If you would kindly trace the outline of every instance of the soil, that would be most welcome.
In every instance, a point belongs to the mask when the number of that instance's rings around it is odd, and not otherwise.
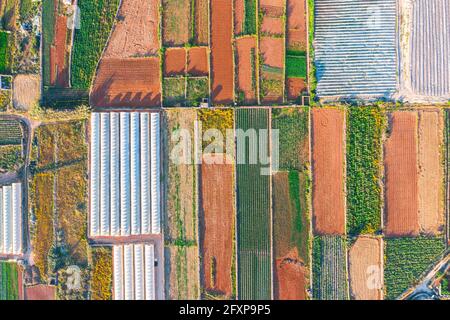
[[[303,262],[298,259],[295,249],[293,252],[282,258],[276,260],[276,268],[274,276],[275,283],[274,292],[274,298],[277,300],[306,300],[306,289],[307,281],[306,276],[307,272],[303,264]]]
[[[234,0],[234,33],[235,35],[239,35],[243,33],[243,28],[245,16],[245,0]]]
[[[307,90],[307,86],[305,80],[300,78],[289,78],[288,77],[287,82],[288,100],[296,100],[302,93],[303,92]]]
[[[381,238],[377,238],[362,236],[358,238],[349,251],[349,273],[350,287],[352,298],[358,300],[383,300],[383,295],[382,285],[383,283],[383,242]]]
[[[26,111],[32,109],[40,99],[41,89],[41,80],[39,75],[35,75],[19,74],[14,78],[13,83],[14,90],[13,91],[13,104],[15,109],[22,111]]]
[[[165,51],[164,72],[164,76],[169,76],[184,75],[186,71],[186,50],[183,48],[170,48]]]
[[[422,232],[431,235],[436,235],[443,230],[444,219],[443,192],[443,172],[442,163],[440,155],[443,142],[443,121],[442,112],[437,111],[419,111],[419,153],[418,157],[419,165],[418,189],[419,199],[419,221]]]
[[[63,15],[57,15],[55,23],[55,35],[53,40],[53,44],[50,49],[50,85],[65,88],[69,87],[69,76],[68,67],[66,66],[67,40],[67,17]]]
[[[160,66],[159,58],[152,57],[150,58],[124,59],[102,59],[94,83],[91,95],[91,104],[97,107],[159,107],[161,103]]]
[[[232,285],[231,280],[233,248],[234,212],[234,179],[233,172],[235,167],[231,164],[211,164],[203,163],[201,167],[201,223],[200,232],[201,236],[202,268],[202,281],[203,287],[207,290],[226,297],[230,298],[232,294]],[[208,156],[204,154],[204,158]]]
[[[232,14],[233,16],[232,4],[230,0],[211,0],[211,68],[212,72],[211,77],[211,95],[213,103],[218,104],[232,104],[234,97],[234,77],[232,39]]]
[[[180,46],[189,42],[190,32],[191,5],[191,0],[163,0],[162,3],[163,7],[162,30],[162,35],[164,46]]]
[[[287,0],[287,40],[287,44],[288,48],[297,50],[301,50],[306,51],[307,47],[307,37],[308,39],[307,31],[306,0]]]
[[[130,58],[154,56],[158,55],[160,46],[158,38],[159,20],[159,11],[160,1],[156,0],[150,0],[146,1],[138,0],[122,0],[117,19],[108,44],[103,56],[103,58]]]
[[[284,40],[281,38],[261,37],[260,42],[260,52],[263,58],[263,64],[273,67],[282,68],[284,67]]]
[[[387,236],[415,236],[419,234],[418,201],[418,194],[417,137],[417,112],[409,112],[397,111],[390,114],[390,135],[385,144],[385,166],[386,188],[386,219],[385,223]]]
[[[254,67],[252,65],[252,59],[251,55],[252,53],[252,48],[254,52],[254,59],[258,58],[257,57],[256,48],[256,42],[255,38],[251,37],[244,37],[236,40],[235,43],[236,51],[237,77],[237,82],[238,90],[244,92],[244,102],[248,104],[255,103],[257,102],[256,97],[256,89],[254,86],[257,80],[253,79],[257,75],[253,75],[254,71]]]
[[[25,300],[55,300],[56,298],[56,287],[47,285],[38,285],[30,287],[25,287]]]
[[[209,0],[195,0],[195,25],[196,29],[195,36],[195,41],[197,45],[209,45]]]
[[[261,32],[265,34],[276,35],[284,35],[285,25],[283,22],[283,19],[276,17],[264,16],[262,20],[261,27]]]
[[[208,55],[208,47],[195,47],[189,49],[188,53],[187,74],[194,76],[208,76],[209,72]]]
[[[334,109],[314,109],[312,113],[312,135],[313,143],[312,147],[313,165],[313,221],[314,231],[316,235],[341,235],[345,234],[345,216],[344,193],[344,121],[345,114],[342,110]]]

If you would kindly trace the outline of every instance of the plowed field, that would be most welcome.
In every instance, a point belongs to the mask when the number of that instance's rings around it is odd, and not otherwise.
[[[305,0],[287,0],[287,44],[289,49],[302,50],[306,50],[307,46],[307,30],[306,7]]]
[[[313,136],[313,144],[312,148],[313,160],[313,222],[315,234],[324,235],[339,235],[345,233],[344,186],[344,112],[336,109],[314,109],[312,114]]]
[[[165,76],[185,75],[185,71],[186,65],[186,50],[183,48],[170,48],[165,51],[164,72]]]
[[[236,51],[237,77],[237,82],[238,90],[244,93],[244,103],[256,103],[256,76],[255,71],[256,57],[256,39],[252,37],[245,37],[237,39],[235,43]]]
[[[204,47],[197,47],[193,48],[189,48],[188,55],[187,70],[188,74],[194,76],[206,76],[209,74],[208,57],[208,48]]]
[[[391,113],[390,120],[390,136],[387,140],[385,146],[386,207],[386,235],[391,236],[398,236],[417,235],[419,231],[418,204],[418,185],[417,148],[417,113],[413,112],[403,112],[399,111]]]

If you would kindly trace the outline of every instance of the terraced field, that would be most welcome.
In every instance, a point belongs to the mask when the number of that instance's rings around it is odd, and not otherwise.
[[[271,299],[271,257],[270,198],[270,178],[266,175],[261,175],[262,166],[258,164],[241,164],[237,163],[237,218],[238,224],[237,228],[238,252],[238,299]],[[245,131],[249,129],[268,129],[268,111],[264,109],[239,109],[236,113],[236,127]],[[241,149],[238,141],[237,154],[239,160],[239,153],[244,152],[247,156],[251,150],[255,151],[255,144]],[[263,133],[259,131],[256,137],[260,137]]]

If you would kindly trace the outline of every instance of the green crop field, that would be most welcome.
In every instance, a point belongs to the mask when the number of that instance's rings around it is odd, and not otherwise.
[[[71,83],[74,88],[81,89],[88,89],[96,71],[97,64],[100,59],[103,50],[105,46],[114,22],[119,3],[119,0],[79,0],[78,5],[81,12],[80,29],[76,30],[74,38],[73,51],[72,58]]]
[[[184,77],[178,77],[174,78],[164,78],[163,83],[164,105],[167,106],[174,106],[180,104],[184,104],[185,100],[185,91],[186,81]]]
[[[19,296],[18,276],[18,272],[17,265],[13,263],[4,262],[0,262],[0,300],[18,300]]]
[[[303,51],[287,50],[286,55],[286,76],[289,78],[299,78],[306,79],[307,75],[307,61],[306,52]]]
[[[315,236],[313,243],[313,298],[319,300],[344,300],[348,299],[347,269],[346,268],[346,247],[345,238],[340,236]]]
[[[243,33],[246,35],[252,35],[256,34],[257,30],[256,29],[256,21],[257,7],[256,9],[257,4],[256,0],[245,0],[245,7],[244,12],[245,12],[243,29]]]
[[[382,200],[381,193],[382,151],[382,137],[386,127],[386,118],[385,111],[378,107],[355,107],[349,109],[347,116],[347,226],[349,235],[367,234],[371,234],[375,233],[381,229],[381,210]]]
[[[22,142],[22,130],[21,126],[19,122],[14,120],[0,120],[0,145],[20,145]]]
[[[238,295],[240,299],[271,299],[271,270],[270,197],[269,176],[261,174],[261,163],[249,164],[248,158],[249,150],[254,150],[258,143],[242,145],[238,144],[237,153],[248,156],[244,164],[237,164],[237,189],[238,253]],[[259,138],[261,133],[258,129],[268,129],[268,111],[264,109],[238,109],[236,113],[236,128],[245,131],[256,128]]]
[[[416,284],[423,273],[435,262],[445,249],[445,245],[443,239],[438,237],[436,238],[419,237],[417,238],[398,238],[386,239],[385,262],[385,268],[384,273],[386,293],[386,299],[395,299],[406,290]]]
[[[55,30],[55,21],[54,0],[42,0],[42,34],[43,32],[42,41],[42,74],[43,82],[44,86],[50,86],[50,49],[53,41]]]
[[[0,31],[0,73],[10,73],[11,69],[11,64],[10,45],[11,39],[10,34],[4,31]]]
[[[188,106],[199,106],[200,102],[205,98],[209,98],[209,83],[208,78],[187,78],[187,91],[186,102]]]

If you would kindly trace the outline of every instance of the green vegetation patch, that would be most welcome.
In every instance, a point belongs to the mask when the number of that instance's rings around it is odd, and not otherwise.
[[[382,203],[381,192],[382,152],[382,137],[386,127],[386,119],[385,110],[379,107],[351,107],[347,114],[347,227],[349,235],[368,234],[373,234],[381,230],[381,207]]]
[[[92,256],[91,289],[91,296],[92,300],[112,300],[112,281],[113,277],[112,273],[113,269],[112,255],[112,251],[111,247],[93,247],[92,250]]]
[[[307,75],[307,61],[306,52],[302,51],[287,50],[286,55],[286,74],[288,78],[299,78],[306,79]]]
[[[50,85],[50,49],[54,38],[56,18],[54,8],[54,0],[42,0],[42,57],[42,74],[44,87]]]
[[[19,291],[18,272],[18,268],[17,264],[13,263],[5,262],[0,262],[0,300],[19,300]]]
[[[8,32],[4,31],[0,31],[0,73],[4,73],[3,74],[12,72],[11,71],[11,65],[12,61],[11,52],[10,46],[13,45],[12,42],[12,38],[10,34]]]
[[[0,145],[0,172],[9,172],[18,170],[23,164],[22,149],[21,145]]]
[[[346,264],[346,242],[344,237],[338,236],[315,236],[313,242],[313,298],[319,300],[348,300],[348,295],[347,273]]]
[[[201,101],[205,98],[209,98],[209,83],[208,78],[187,78],[187,105],[195,107],[200,105]]]
[[[401,295],[404,291],[418,283],[420,277],[438,258],[442,254],[445,249],[445,245],[443,239],[438,237],[434,238],[422,237],[416,238],[398,238],[386,239],[385,262],[385,268],[384,273],[386,292],[386,299],[394,299]]]
[[[78,0],[78,6],[81,12],[80,24],[81,28],[75,31],[72,58],[71,83],[74,88],[81,89],[89,89],[96,70],[97,64],[100,59],[103,50],[105,46],[114,22],[120,0]]]
[[[163,82],[164,104],[166,106],[175,106],[184,103],[185,99],[185,92],[186,80],[182,76],[178,78],[164,78]]]
[[[245,0],[245,6],[244,10],[245,14],[244,18],[243,33],[246,35],[254,35],[257,33],[256,22],[256,17],[257,13],[256,4],[257,6],[256,0]]]

